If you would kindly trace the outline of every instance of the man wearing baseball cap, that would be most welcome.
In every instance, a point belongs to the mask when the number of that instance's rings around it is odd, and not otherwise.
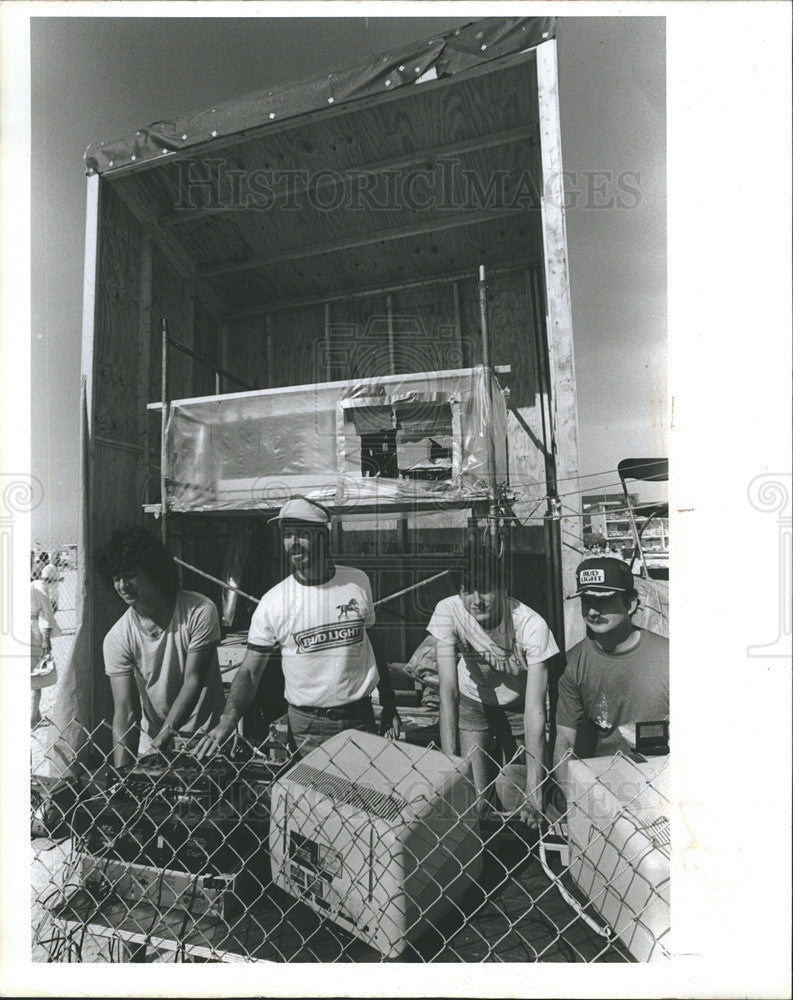
[[[375,620],[371,589],[367,574],[354,568],[334,564],[330,554],[330,516],[323,506],[299,497],[285,503],[276,518],[290,574],[262,597],[252,617],[245,656],[234,678],[220,723],[198,743],[195,752],[199,758],[212,754],[232,733],[252,701],[268,659],[277,645],[281,648],[290,735],[298,750],[308,751],[346,728],[375,732],[371,693],[378,686],[382,708],[381,731],[397,736],[401,727],[387,666],[381,655],[376,655],[368,632]]]
[[[613,557],[595,557],[584,560],[576,570],[577,591],[568,599],[580,598],[582,612],[587,629],[587,637],[567,652],[565,669],[559,681],[554,762],[555,769],[574,747],[578,725],[586,722],[586,756],[606,756],[629,746],[619,729],[640,722],[668,720],[669,716],[669,639],[635,626],[631,619],[639,604],[631,570],[627,563]]]

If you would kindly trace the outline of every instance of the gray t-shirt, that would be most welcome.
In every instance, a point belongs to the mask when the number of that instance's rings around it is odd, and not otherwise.
[[[130,607],[107,633],[103,647],[106,675],[111,676],[133,674],[140,697],[142,712],[150,737],[156,736],[183,684],[188,652],[216,644],[221,637],[217,610],[213,602],[199,593],[181,590],[177,594],[173,615],[165,630],[154,629],[152,633],[144,628],[137,613]],[[205,683],[191,716],[180,725],[179,731],[185,733],[208,730],[217,723],[224,705],[221,678],[216,650],[206,676]]]
[[[634,648],[622,653],[607,653],[589,636],[572,648],[566,656],[567,664],[559,681],[556,724],[574,729],[584,720],[588,723],[590,751],[603,757],[628,746],[617,728],[630,723],[667,720],[669,716],[669,639],[639,628],[640,640]]]

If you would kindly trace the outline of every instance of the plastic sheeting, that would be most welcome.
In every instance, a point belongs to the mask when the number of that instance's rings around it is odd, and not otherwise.
[[[493,486],[506,483],[506,401],[496,378],[481,366],[471,369],[403,375],[275,389],[172,402],[167,429],[166,485],[168,509],[185,512],[274,509],[293,496],[311,497],[336,509],[399,506],[423,501],[466,502],[486,499]]]
[[[529,49],[554,36],[554,18],[488,18],[464,26],[446,35],[434,37],[376,57],[363,64],[272,90],[264,90],[173,121],[156,122],[123,139],[89,145],[85,154],[87,173],[101,173],[151,160],[164,160],[171,154],[256,128],[365,97],[384,93],[428,79],[452,76],[493,60]]]

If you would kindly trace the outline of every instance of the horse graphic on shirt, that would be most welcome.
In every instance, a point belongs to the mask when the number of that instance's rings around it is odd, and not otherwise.
[[[351,598],[347,603],[336,606],[339,613],[339,620],[348,618],[348,615],[352,613],[360,615],[360,610],[356,598]]]

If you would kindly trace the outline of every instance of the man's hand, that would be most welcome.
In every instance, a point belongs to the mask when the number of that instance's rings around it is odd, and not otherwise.
[[[166,754],[171,748],[173,744],[173,732],[164,726],[157,735],[151,742],[151,751],[157,753]]]
[[[395,705],[385,705],[382,707],[380,723],[380,733],[390,738],[397,739],[401,736],[401,720]]]
[[[499,661],[498,670],[513,676],[518,676],[525,668],[518,657],[514,655]]]
[[[236,730],[236,724],[231,720],[221,718],[220,722],[200,739],[193,751],[193,754],[199,761],[212,756],[223,746]]]
[[[541,796],[536,789],[526,790],[524,801],[517,812],[517,817],[530,828],[539,828],[541,824],[546,822],[546,818],[543,812]]]

